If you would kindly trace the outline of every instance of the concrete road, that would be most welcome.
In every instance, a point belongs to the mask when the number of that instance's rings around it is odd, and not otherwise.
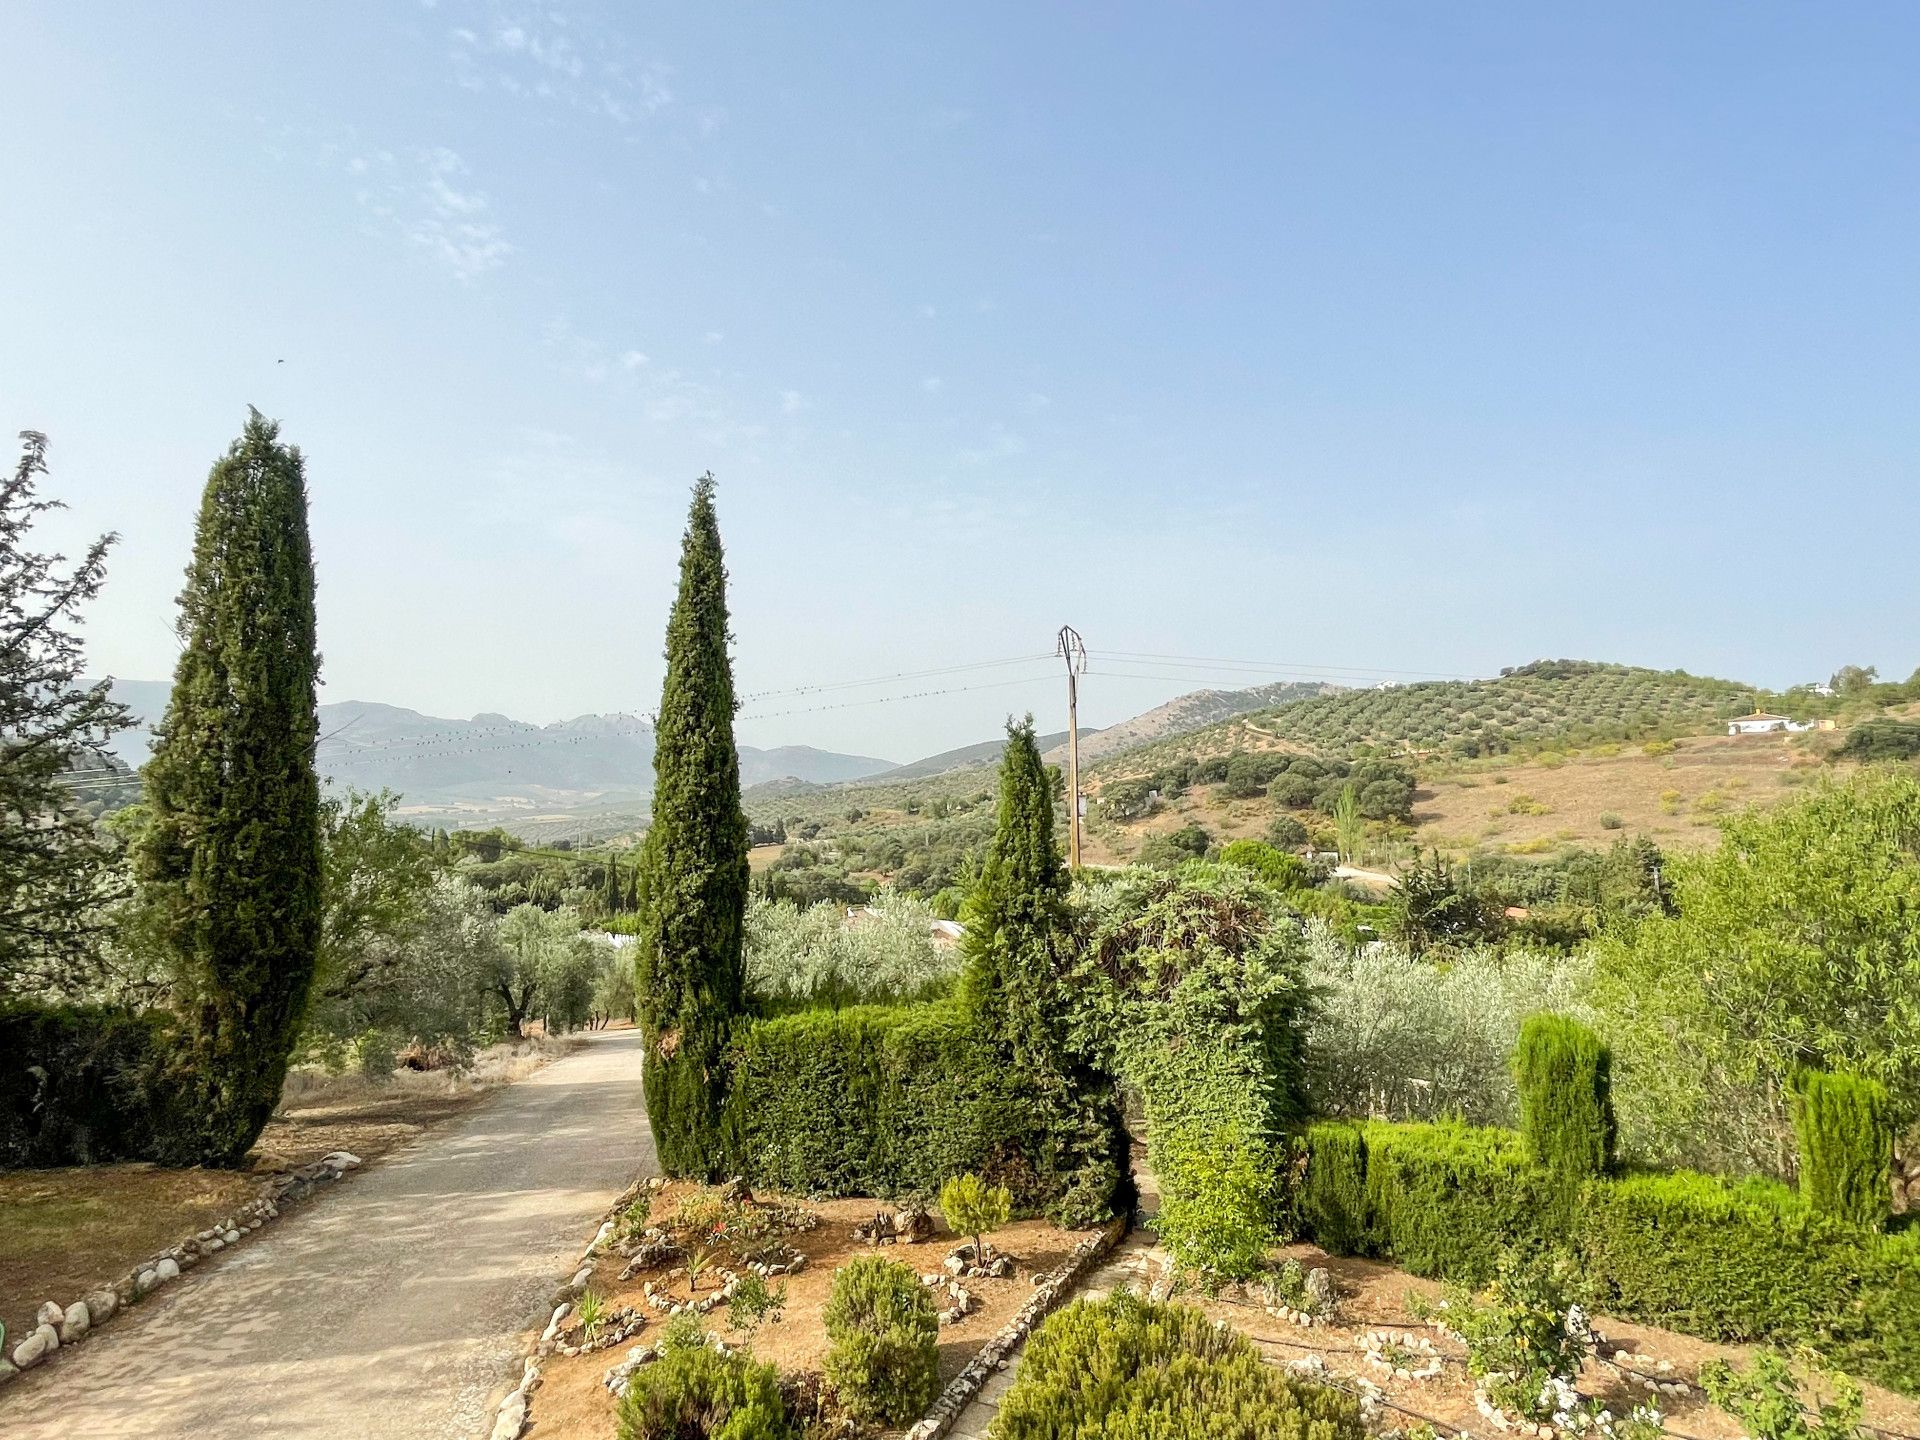
[[[69,1440],[70,1436],[214,1440],[260,1436],[345,1440],[464,1440],[487,1434],[495,1404],[519,1373],[526,1328],[546,1321],[545,1300],[569,1272],[600,1214],[635,1176],[657,1173],[642,1095],[639,1032],[611,1031],[492,1097],[476,1109],[282,1215],[229,1254],[203,1262],[89,1339],[0,1391],[0,1434],[11,1440]]]

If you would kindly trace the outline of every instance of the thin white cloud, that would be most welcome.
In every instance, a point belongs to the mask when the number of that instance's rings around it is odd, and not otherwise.
[[[921,390],[929,395],[940,393],[944,387],[943,378],[937,375],[928,375],[922,378],[920,385]]]
[[[807,403],[801,393],[795,390],[788,389],[780,391],[780,404],[782,413],[788,415],[797,415],[807,407]]]
[[[275,139],[312,147],[321,168],[343,175],[351,182],[353,199],[372,223],[372,228],[396,235],[461,282],[471,282],[501,267],[517,251],[493,213],[490,197],[472,182],[469,166],[459,153],[443,146],[399,151],[365,144],[351,128],[317,134],[289,129],[276,132]]]
[[[562,104],[623,126],[666,109],[674,103],[670,68],[635,56],[617,32],[595,23],[582,23],[552,5],[495,2],[484,21],[449,28],[450,58],[456,83],[474,92],[497,92],[518,98]]]

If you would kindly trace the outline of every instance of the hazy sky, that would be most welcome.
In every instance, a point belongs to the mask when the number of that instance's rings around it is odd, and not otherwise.
[[[1111,721],[1195,685],[1276,678],[1219,660],[1474,675],[1543,655],[1615,659],[1791,684],[1857,659],[1902,676],[1920,661],[1920,89],[1920,9],[1905,5],[683,5],[10,3],[0,10],[0,425],[47,430],[69,526],[125,534],[89,632],[100,670],[143,679],[171,672],[171,610],[206,469],[257,404],[308,452],[328,697],[537,719],[651,707],[688,483],[708,467],[719,476],[743,690],[750,694],[1043,653],[1069,620],[1095,650],[1208,658],[1181,670],[1096,658],[1081,718]],[[905,757],[986,736],[1010,707],[1064,723],[1056,667],[1036,663],[746,703],[741,737]],[[815,707],[957,685],[997,687],[852,708]]]

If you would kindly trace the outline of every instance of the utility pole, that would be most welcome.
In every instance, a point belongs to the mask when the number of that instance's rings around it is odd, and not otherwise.
[[[1077,676],[1086,670],[1087,652],[1081,637],[1071,626],[1063,626],[1058,633],[1056,655],[1064,660],[1067,674],[1069,722],[1068,745],[1069,834],[1070,838],[1069,857],[1070,868],[1077,873],[1081,866],[1081,825],[1077,730]]]

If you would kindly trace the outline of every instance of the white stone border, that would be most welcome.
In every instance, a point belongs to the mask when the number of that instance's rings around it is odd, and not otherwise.
[[[313,1163],[272,1176],[263,1187],[263,1193],[226,1218],[138,1264],[117,1281],[97,1287],[64,1307],[51,1299],[40,1306],[36,1327],[13,1346],[9,1357],[0,1358],[0,1385],[44,1362],[60,1350],[78,1343],[109,1319],[206,1258],[240,1242],[247,1235],[279,1215],[281,1206],[300,1200],[320,1186],[361,1165],[360,1157],[338,1150]]]
[[[633,1181],[609,1206],[592,1240],[582,1252],[570,1278],[553,1293],[551,1314],[541,1334],[524,1357],[521,1378],[499,1404],[489,1440],[517,1440],[528,1423],[531,1398],[541,1379],[541,1360],[554,1349],[561,1324],[592,1279],[594,1261],[614,1235],[617,1217],[641,1192],[661,1189],[668,1182],[658,1178]]]
[[[1053,1270],[1035,1278],[1035,1292],[1010,1321],[986,1343],[936,1399],[926,1415],[906,1432],[903,1440],[937,1440],[945,1435],[995,1371],[1003,1369],[1015,1349],[1024,1341],[1031,1329],[1077,1286],[1080,1281],[1117,1246],[1130,1229],[1130,1217],[1122,1214],[1108,1223],[1098,1234],[1076,1245],[1065,1260]]]

